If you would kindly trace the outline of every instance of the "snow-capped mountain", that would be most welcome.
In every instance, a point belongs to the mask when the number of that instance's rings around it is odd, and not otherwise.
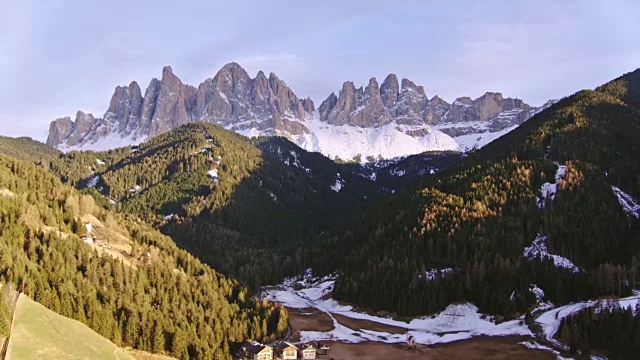
[[[337,97],[333,92],[316,111],[313,100],[298,98],[285,82],[272,73],[268,77],[261,71],[252,79],[238,63],[226,64],[213,78],[206,80],[196,88],[182,83],[167,65],[163,70],[161,79],[152,79],[143,96],[139,85],[134,81],[129,86],[117,86],[106,112],[101,119],[79,111],[74,122],[68,116],[51,122],[47,143],[62,150],[101,150],[138,143],[188,122],[199,121],[214,123],[247,136],[274,135],[285,136],[307,150],[320,152],[332,158],[338,157],[344,159],[375,157],[389,158],[435,150],[467,150],[480,147],[514,128],[544,107],[533,108],[518,99],[505,98],[499,93],[487,93],[478,99],[460,98],[450,104],[436,96],[429,100],[422,86],[418,86],[408,79],[402,79],[400,87],[395,74],[388,75],[380,87],[373,77],[366,88],[356,88],[352,82],[345,82]]]

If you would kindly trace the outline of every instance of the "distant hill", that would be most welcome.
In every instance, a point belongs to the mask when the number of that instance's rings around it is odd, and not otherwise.
[[[12,138],[10,137],[0,136],[0,153],[20,159],[36,162],[51,159],[62,153],[55,148],[27,137]]]

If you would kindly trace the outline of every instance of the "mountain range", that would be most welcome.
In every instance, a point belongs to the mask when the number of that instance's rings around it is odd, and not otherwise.
[[[332,93],[316,108],[311,98],[299,98],[287,84],[271,72],[268,77],[260,70],[253,79],[238,63],[229,63],[221,68],[215,76],[202,82],[197,88],[183,83],[168,66],[163,68],[161,79],[152,78],[143,95],[140,86],[134,81],[127,86],[117,86],[102,119],[78,110],[74,121],[69,117],[57,118],[50,125],[47,143],[62,150],[104,150],[137,143],[168,131],[188,122],[210,122],[249,137],[279,135],[286,137],[308,151],[320,152],[331,158],[339,157],[344,160],[372,157],[390,158],[435,150],[465,151],[480,147],[511,130],[554,102],[549,102],[539,107],[532,107],[519,99],[505,98],[501,93],[489,92],[476,99],[461,97],[450,104],[437,96],[428,98],[423,87],[406,78],[399,81],[395,74],[389,74],[380,86],[375,78],[371,78],[367,86],[356,88],[352,81],[345,82],[338,94]]]
[[[226,129],[240,124],[229,114],[222,126],[190,119],[199,101],[213,105],[218,100],[175,101],[198,90],[174,81],[171,90],[159,85],[155,102],[134,95],[137,103],[114,101],[106,117],[87,121],[89,131],[104,126],[115,131],[96,141],[149,138],[138,145],[106,151],[63,152],[25,138],[0,138],[0,218],[5,219],[0,234],[0,284],[16,287],[50,309],[84,323],[118,345],[188,359],[230,358],[244,341],[269,341],[285,336],[294,325],[286,308],[252,296],[262,287],[302,273],[333,280],[326,292],[299,290],[341,310],[344,303],[371,312],[419,321],[428,321],[454,304],[469,304],[493,325],[525,322],[534,326],[523,335],[559,350],[562,356],[596,353],[616,358],[635,358],[640,348],[640,314],[632,309],[623,315],[608,299],[599,310],[573,306],[597,303],[591,299],[631,298],[640,285],[640,161],[640,69],[591,90],[583,90],[562,99],[476,152],[427,152],[400,159],[370,161],[366,164],[339,162],[306,150],[285,138],[273,136],[251,139]],[[430,108],[405,108],[410,90],[387,91],[387,85],[380,86],[381,109],[374,91],[355,90],[348,83],[342,93],[309,112],[311,103],[297,99],[305,119],[291,120],[303,127],[299,136],[312,136],[314,121],[332,128],[376,129],[424,123],[431,130],[473,121],[449,122],[445,114],[425,120]],[[288,92],[269,85],[264,102],[289,118],[294,113],[274,97]],[[493,121],[484,98],[466,108],[486,126]],[[0,290],[0,336],[10,332],[11,316],[2,306]],[[545,313],[556,318],[552,329],[535,330]],[[257,121],[244,130],[284,132]],[[231,106],[230,112],[253,117],[257,110]],[[227,85],[244,89],[255,86],[253,81],[239,85],[220,76]],[[95,243],[87,240],[86,222],[94,229]],[[352,108],[370,113],[361,118]],[[303,283],[286,280],[292,288]],[[131,85],[119,94],[130,94]],[[185,124],[174,123],[181,115]]]

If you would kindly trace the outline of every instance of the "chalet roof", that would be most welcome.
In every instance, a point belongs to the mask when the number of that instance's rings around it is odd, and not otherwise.
[[[300,350],[299,349],[297,346],[285,341],[279,343],[278,344],[275,348],[280,352],[288,348],[295,348],[296,350]]]
[[[242,347],[248,352],[252,354],[258,354],[269,346],[255,342],[246,342],[248,343],[244,343]]]

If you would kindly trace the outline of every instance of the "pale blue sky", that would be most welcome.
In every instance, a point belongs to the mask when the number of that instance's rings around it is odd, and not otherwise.
[[[112,0],[108,2],[80,0],[2,0],[0,22],[0,134],[12,136],[26,135],[45,141],[50,120],[83,110],[102,117],[115,87],[136,79],[144,90],[152,77],[160,77],[162,66],[169,65],[184,82],[197,86],[202,80],[213,76],[223,64],[233,61],[240,63],[253,77],[258,70],[274,72],[291,86],[299,97],[311,96],[317,107],[331,91],[338,91],[344,81],[353,80],[357,85],[365,85],[370,77],[376,76],[380,82],[391,71],[424,86],[429,98],[436,94],[449,101],[464,95],[476,97],[487,91],[499,91],[507,96],[518,97],[533,105],[586,88],[592,88],[640,65],[640,2],[636,0],[578,1],[386,1],[312,0],[154,1]]]

